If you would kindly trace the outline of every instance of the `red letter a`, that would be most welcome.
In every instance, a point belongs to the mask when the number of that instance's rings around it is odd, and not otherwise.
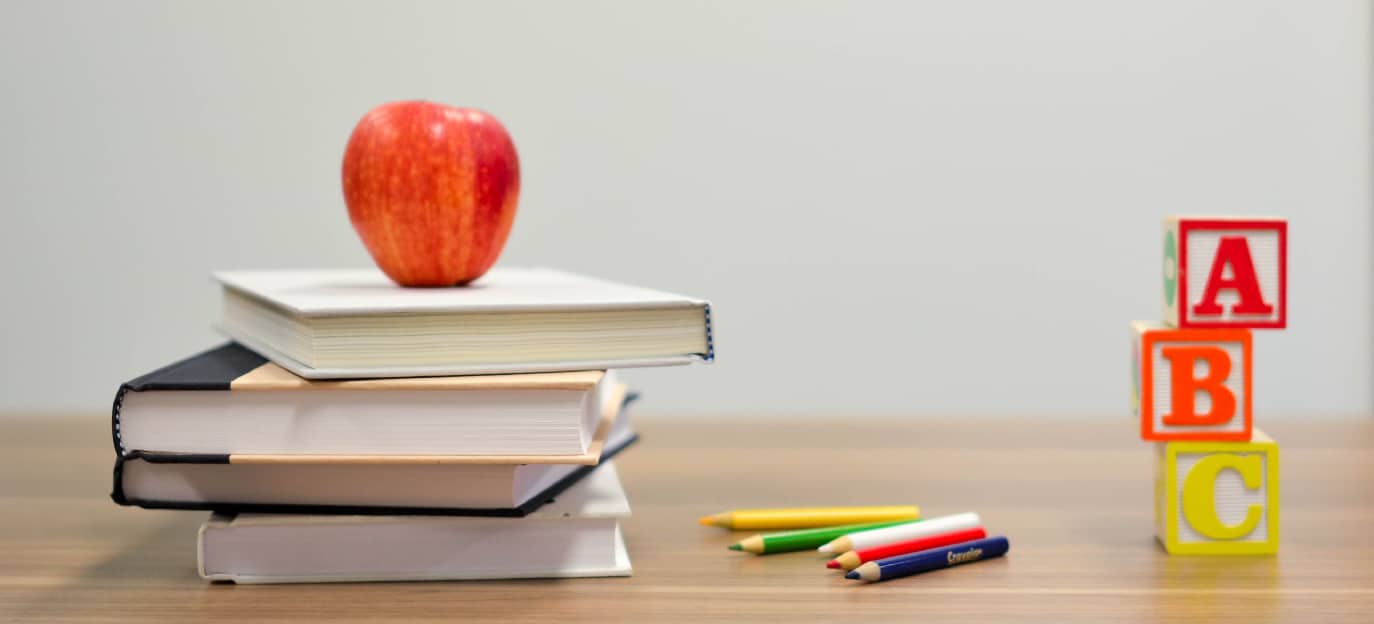
[[[1235,290],[1239,296],[1239,302],[1232,307],[1232,314],[1272,314],[1273,306],[1264,302],[1261,293],[1246,238],[1239,236],[1222,236],[1219,241],[1216,254],[1201,302],[1193,307],[1193,313],[1201,315],[1218,315],[1223,313],[1222,307],[1217,303],[1217,297],[1221,290]],[[1223,278],[1225,266],[1229,264],[1232,269],[1232,277],[1228,279]]]

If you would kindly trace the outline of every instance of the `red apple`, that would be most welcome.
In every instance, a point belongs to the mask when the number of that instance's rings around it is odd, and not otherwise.
[[[347,145],[342,166],[343,191],[352,224],[379,268],[401,286],[447,286],[467,284],[484,274],[498,259],[513,224],[519,193],[519,164],[514,144],[499,121],[485,112],[423,101],[405,101],[386,103],[369,111],[354,128]]]

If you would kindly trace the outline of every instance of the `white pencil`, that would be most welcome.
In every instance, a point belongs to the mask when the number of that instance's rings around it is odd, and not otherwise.
[[[821,553],[844,553],[852,550],[871,548],[891,543],[926,537],[947,532],[974,528],[981,525],[981,521],[977,513],[967,512],[883,528],[853,533],[838,538],[818,548]]]

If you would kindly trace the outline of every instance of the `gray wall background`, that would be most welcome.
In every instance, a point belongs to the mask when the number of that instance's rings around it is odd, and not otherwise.
[[[1290,330],[1256,336],[1256,414],[1353,414],[1371,410],[1371,11],[1364,2],[772,2],[0,3],[0,410],[105,411],[118,382],[213,343],[218,294],[206,276],[216,268],[364,266],[371,263],[348,224],[339,188],[341,150],[354,123],[371,106],[392,99],[422,98],[488,109],[506,122],[522,155],[525,184],[516,226],[502,263],[555,266],[712,298],[718,311],[720,360],[715,366],[637,371],[628,376],[646,391],[645,412],[748,414],[1087,414],[1124,417],[1128,403],[1128,320],[1158,317],[1160,218],[1164,213],[1281,214],[1291,218]]]

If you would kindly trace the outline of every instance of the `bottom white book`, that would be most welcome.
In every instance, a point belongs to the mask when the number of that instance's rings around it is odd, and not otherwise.
[[[428,516],[354,516],[267,514],[212,515],[200,528],[198,551],[199,570],[202,578],[243,583],[283,583],[629,576],[632,571],[619,524],[631,511],[613,462],[607,462],[554,500],[524,518]]]

